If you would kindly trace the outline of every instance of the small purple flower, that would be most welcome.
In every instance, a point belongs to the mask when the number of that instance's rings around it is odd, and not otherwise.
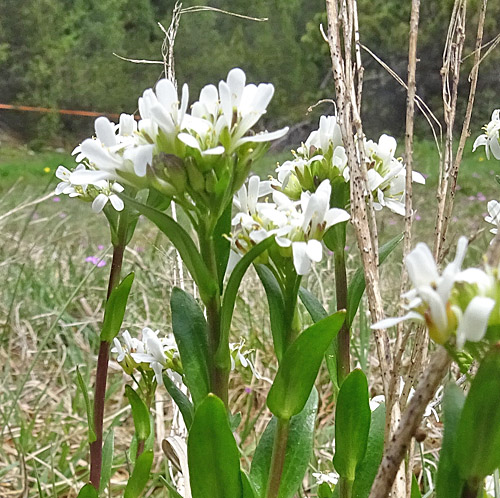
[[[454,223],[458,221],[458,217],[454,216],[452,218],[452,222],[454,222]]]
[[[349,251],[350,247],[349,245],[346,245],[344,249],[345,251]]]
[[[52,198],[53,202],[60,202],[61,198],[60,200],[60,197],[56,196]]]
[[[97,246],[97,248],[100,252],[101,251],[104,249],[104,245],[100,244]]]
[[[477,200],[482,202],[486,201],[486,198],[482,192],[478,192],[477,196]]]
[[[427,174],[423,173],[422,175],[426,180],[429,176],[429,174]]]
[[[59,217],[63,219],[67,216],[66,213],[62,212],[60,214],[59,212]]]
[[[95,256],[89,256],[84,260],[87,262],[89,262],[95,265],[99,268],[100,268],[106,265],[106,261],[105,260],[101,260]]]
[[[396,225],[397,223],[397,221],[395,219],[391,218],[388,220],[388,224],[391,226]]]
[[[245,389],[244,389],[247,394],[250,394],[252,391],[253,390],[249,387],[245,387]]]
[[[475,196],[469,196],[468,199],[469,201],[473,201],[477,199],[476,198]]]

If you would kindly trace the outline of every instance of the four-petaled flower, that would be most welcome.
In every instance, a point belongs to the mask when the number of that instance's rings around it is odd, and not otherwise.
[[[473,152],[480,146],[484,145],[487,158],[490,159],[490,151],[496,159],[500,160],[500,136],[499,138],[500,130],[500,108],[493,111],[490,122],[484,127],[485,133],[477,137],[473,145]]]

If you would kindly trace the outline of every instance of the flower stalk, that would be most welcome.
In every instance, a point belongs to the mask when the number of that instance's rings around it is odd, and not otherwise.
[[[275,498],[278,496],[284,465],[290,426],[290,420],[278,419],[271,460],[268,484],[267,487],[266,498]]]
[[[103,429],[104,410],[110,347],[110,343],[106,341],[101,341],[98,356],[94,396],[93,417],[94,430],[96,438],[90,445],[90,481],[95,489],[99,489],[101,477],[102,463]],[[127,241],[129,225],[128,220],[128,211],[126,210],[120,214],[116,239],[113,243],[113,254],[107,293],[108,300],[114,288],[119,285],[124,253]]]
[[[337,378],[339,387],[350,372],[350,330],[349,325],[346,320],[342,326],[337,337]],[[334,257],[337,310],[347,309],[348,303],[348,293],[347,278],[345,260],[345,251],[343,248],[335,251]]]

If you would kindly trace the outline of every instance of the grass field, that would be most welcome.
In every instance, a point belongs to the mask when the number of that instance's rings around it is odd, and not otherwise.
[[[30,153],[26,148],[0,148],[0,282],[0,415],[3,427],[0,448],[0,496],[39,496],[50,497],[75,497],[79,486],[87,477],[87,451],[85,409],[82,395],[76,387],[76,366],[88,382],[94,375],[96,351],[110,262],[110,243],[104,216],[92,214],[90,207],[76,200],[50,195],[57,182],[53,175],[58,164],[73,165],[70,154],[55,152]],[[125,255],[124,275],[133,269],[136,273],[136,281],[125,321],[125,327],[135,334],[145,326],[167,331],[170,323],[168,302],[171,287],[178,282],[174,273],[175,255],[171,247],[151,224],[142,219],[135,237]],[[484,153],[471,154],[471,140],[462,165],[449,239],[452,256],[458,235],[478,235],[467,257],[475,264],[489,243],[488,224],[484,222],[487,200],[499,198],[499,186],[495,179],[497,163],[485,160]],[[274,364],[270,368],[269,328],[265,296],[255,278],[251,274],[239,298],[233,329],[234,341],[245,336],[248,347],[256,349],[257,369],[272,379]],[[415,169],[427,175],[427,186],[414,186],[416,211],[414,241],[432,241],[438,176],[438,156],[432,142],[418,142],[415,147]],[[125,453],[131,438],[131,416],[123,397],[123,375],[119,366],[112,361],[106,421],[116,429],[116,473],[112,476],[113,496],[119,496],[126,481],[127,457]],[[269,384],[252,378],[250,371],[242,370],[232,378],[232,401],[242,413],[245,439],[240,443],[244,453],[250,453],[269,416],[259,419],[259,424],[253,425],[256,407],[263,406]],[[319,385],[321,403],[318,433],[323,446],[311,462],[311,471],[330,454],[332,408],[329,404],[330,387],[323,373]],[[311,273],[307,284],[328,305],[332,305],[332,264],[331,259]],[[399,287],[400,258],[393,256],[383,268],[383,286],[389,313],[394,310],[394,289]],[[403,219],[385,211],[380,216],[380,240],[384,242],[403,230]],[[171,408],[166,392],[162,391],[157,406],[159,431],[169,432]],[[370,363],[372,355],[363,335],[354,338],[359,363]],[[272,172],[275,162],[285,160],[288,154],[278,154],[255,166],[255,170],[262,176]],[[159,479],[151,484],[147,496],[168,496]],[[352,248],[348,263],[350,272],[356,268],[358,259],[351,235],[348,244]],[[154,469],[161,474],[166,465],[158,448]],[[87,258],[104,255],[105,266],[97,267]],[[380,386],[370,385],[372,393],[377,394]]]

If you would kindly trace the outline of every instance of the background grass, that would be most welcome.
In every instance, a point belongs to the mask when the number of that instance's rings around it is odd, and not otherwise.
[[[32,153],[25,148],[2,147],[0,151],[0,322],[0,418],[3,429],[0,441],[0,496],[38,496],[37,481],[43,497],[75,497],[79,487],[87,478],[87,452],[85,410],[82,396],[76,387],[76,366],[90,385],[95,372],[97,341],[102,315],[111,255],[109,236],[104,215],[93,215],[88,204],[61,196],[48,196],[57,183],[53,173],[59,164],[74,165],[69,153],[49,151]],[[170,325],[169,296],[171,287],[178,282],[173,249],[151,224],[141,219],[136,234],[125,255],[124,274],[134,269],[137,276],[123,326],[136,335],[145,325],[168,333]],[[459,235],[478,235],[468,255],[469,264],[476,264],[489,243],[488,225],[483,220],[488,199],[499,198],[499,186],[495,180],[499,163],[485,160],[482,151],[472,155],[469,142],[461,169],[449,240],[453,257],[455,242]],[[247,346],[256,350],[253,356],[258,370],[271,379],[275,373],[265,296],[255,276],[249,273],[239,295],[232,330],[232,341],[245,338]],[[243,455],[250,455],[270,416],[266,410],[255,425],[254,418],[264,404],[269,384],[252,378],[249,371],[240,369],[231,379],[231,405],[243,414],[239,432],[246,435],[240,443]],[[130,413],[123,398],[124,379],[120,367],[112,360],[106,413],[108,427],[113,426],[116,433],[116,469],[112,479],[112,496],[120,496],[127,477],[127,449],[132,435]],[[438,155],[432,142],[417,142],[415,146],[415,169],[427,175],[427,186],[414,186],[416,213],[414,241],[432,241],[438,177]],[[311,462],[311,471],[318,468],[331,469],[333,408],[329,400],[331,392],[326,372],[322,372],[318,384],[321,402],[317,436],[319,445]],[[371,369],[370,388],[372,395],[381,393],[363,309],[353,331],[354,361]],[[332,260],[328,258],[309,275],[306,284],[327,306],[334,307]],[[400,256],[395,253],[382,268],[382,284],[388,313],[395,311],[399,286]],[[378,214],[381,244],[403,230],[403,218],[385,211]],[[167,435],[170,427],[171,405],[165,390],[159,390],[158,416]],[[270,154],[254,167],[263,177],[273,172],[276,163],[291,157],[288,153]],[[422,448],[425,467],[431,469],[439,444],[440,432],[437,428],[434,443]],[[360,263],[351,230],[348,241],[348,269],[352,273]],[[168,496],[157,479],[150,483],[148,496]],[[154,470],[159,474],[166,472],[165,461],[157,445]],[[85,258],[104,254],[106,265],[99,269]],[[305,483],[306,496],[315,496],[314,478]],[[429,489],[429,483],[422,482],[423,489]],[[186,277],[188,291],[192,284]]]

